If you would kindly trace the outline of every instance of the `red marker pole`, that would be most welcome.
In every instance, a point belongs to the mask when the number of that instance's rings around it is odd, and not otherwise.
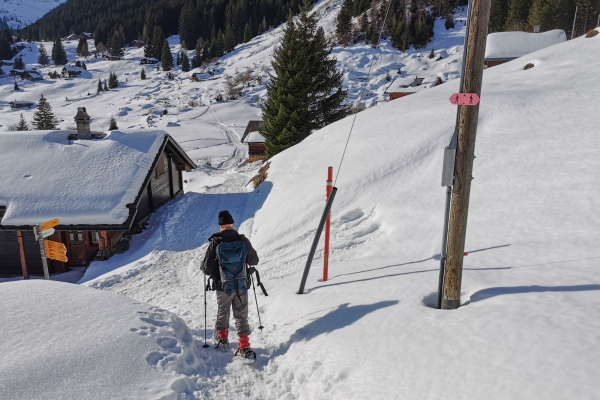
[[[326,220],[325,229],[325,234],[324,257],[323,282],[328,280],[328,266],[329,250],[330,228],[330,217],[331,213],[329,213]],[[332,190],[333,171],[333,167],[328,167],[328,176],[326,186],[326,202],[328,201]]]

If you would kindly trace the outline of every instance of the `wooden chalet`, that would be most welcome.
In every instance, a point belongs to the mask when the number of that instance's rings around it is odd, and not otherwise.
[[[0,60],[0,67],[3,66],[14,66],[15,62],[12,60]]]
[[[14,76],[16,76],[21,77],[21,76],[25,71],[26,70],[18,69],[12,69],[9,73],[9,75]]]
[[[160,62],[161,61],[155,58],[149,57],[147,58],[143,58],[140,60],[140,64],[143,65],[152,64],[156,64]]]
[[[195,82],[201,82],[206,81],[211,79],[211,75],[210,74],[202,73],[194,73],[190,76],[190,80],[194,81]]]
[[[67,41],[78,40],[79,40],[79,36],[74,33],[73,34],[66,36],[63,40]]]
[[[104,59],[108,61],[119,61],[123,58],[122,57],[109,54],[105,54],[107,55],[104,55]]]
[[[45,131],[7,132],[0,136],[0,148],[11,148],[11,155],[0,161],[6,163],[0,178],[0,275],[22,275],[28,280],[29,274],[43,274],[39,246],[32,232],[35,225],[55,218],[61,220],[50,240],[61,242],[66,246],[68,259],[66,263],[49,260],[50,273],[62,273],[76,266],[86,266],[91,260],[108,258],[125,233],[139,231],[153,212],[172,199],[183,194],[183,172],[197,167],[172,137],[163,131],[116,131],[96,133],[90,131],[90,117],[84,108],[79,108],[76,117],[77,131]]]
[[[249,122],[242,137],[242,142],[248,144],[249,154],[249,162],[253,162],[266,159],[265,144],[265,138],[261,135],[259,131],[264,125],[264,121],[249,121]]]
[[[79,39],[82,39],[89,40],[94,38],[94,33],[84,32],[79,35]]]
[[[82,68],[74,66],[64,66],[61,72],[62,76],[66,78],[69,77],[80,76],[83,72],[84,71]]]
[[[413,94],[439,85],[443,83],[440,77],[435,76],[426,78],[415,76],[401,76],[403,77],[396,78],[388,87],[385,92],[389,97],[390,100],[392,100]]]
[[[11,108],[15,109],[28,108],[35,106],[35,103],[27,101],[13,101],[9,103]]]
[[[524,56],[531,53],[556,44],[567,41],[566,33],[559,29],[540,33],[539,32],[531,33],[514,31],[508,32],[497,32],[488,34],[486,44],[484,59],[484,64],[486,68],[493,67]]]
[[[21,79],[25,80],[34,81],[39,81],[44,79],[40,72],[34,71],[24,71],[21,75]]]
[[[134,47],[139,48],[144,47],[146,44],[147,43],[142,40],[136,40],[138,39],[134,40],[130,43],[130,47]]]

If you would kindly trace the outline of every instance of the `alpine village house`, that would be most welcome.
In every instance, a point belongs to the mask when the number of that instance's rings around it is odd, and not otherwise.
[[[33,234],[34,226],[56,218],[60,221],[53,234],[46,239],[62,243],[67,247],[67,263],[48,260],[50,273],[66,272],[73,266],[87,266],[92,259],[107,259],[125,233],[138,232],[144,227],[146,219],[156,210],[170,200],[183,194],[183,171],[189,171],[196,166],[174,139],[163,131],[112,131],[100,133],[90,131],[90,118],[85,108],[80,107],[75,118],[77,131],[43,131],[7,132],[0,135],[0,146],[9,157],[0,158],[0,165],[4,171],[0,180],[0,275],[23,275],[26,280],[30,274],[43,274],[40,247]]]

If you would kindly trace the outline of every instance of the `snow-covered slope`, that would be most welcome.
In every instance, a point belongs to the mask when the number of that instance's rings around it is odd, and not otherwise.
[[[0,292],[2,315],[0,350],[0,398],[13,400],[28,399],[144,399],[173,395],[186,386],[186,379],[177,379],[180,372],[199,371],[204,368],[204,363],[193,339],[192,333],[183,321],[165,310],[121,296],[70,284],[35,280],[36,281],[4,283]]]
[[[44,15],[67,0],[2,0],[0,3],[0,20],[4,20],[8,24],[11,29],[19,29],[31,24],[39,19]]]
[[[353,117],[332,124],[272,159],[267,181],[255,192],[223,195],[192,193],[167,207],[151,221],[152,227],[133,241],[131,252],[91,266],[89,277],[123,266],[85,284],[117,292],[172,310],[194,328],[203,329],[202,276],[198,269],[205,247],[204,240],[215,230],[217,210],[230,209],[242,232],[249,236],[262,259],[259,267],[270,296],[257,295],[264,331],[259,332],[255,304],[250,304],[254,331],[251,338],[258,354],[257,369],[248,369],[209,349],[208,373],[190,374],[189,398],[253,397],[267,399],[291,398],[312,399],[484,398],[489,399],[523,398],[532,399],[595,398],[600,388],[595,373],[599,365],[600,311],[597,274],[600,194],[596,96],[600,83],[595,66],[600,41],[599,37],[563,43],[485,71],[469,221],[461,309],[441,312],[432,308],[437,287],[444,195],[440,182],[443,148],[452,136],[456,110],[447,99],[458,85],[450,83],[358,113],[341,171],[337,170]],[[334,205],[329,281],[319,282],[322,253],[317,254],[304,296],[295,294],[324,202],[326,167],[334,165],[339,192]],[[213,293],[209,293],[209,335],[215,313]],[[535,67],[524,71],[527,62]]]

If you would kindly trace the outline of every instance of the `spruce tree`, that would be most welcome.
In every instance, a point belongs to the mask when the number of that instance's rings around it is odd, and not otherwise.
[[[190,66],[188,57],[186,52],[184,50],[181,60],[181,68],[183,72],[187,72],[190,70]]]
[[[336,35],[339,43],[343,45],[347,45],[349,43],[352,26],[351,21],[351,13],[349,7],[352,3],[346,0],[342,6],[339,13],[337,18],[336,29]]]
[[[82,36],[79,41],[76,51],[78,55],[83,57],[87,57],[90,55],[88,47],[87,39],[86,39]]]
[[[108,87],[111,89],[118,88],[119,84],[119,82],[117,76],[114,72],[111,71],[109,74]]]
[[[39,64],[43,67],[47,66],[49,63],[49,57],[47,53],[47,51],[44,45],[40,43],[39,51],[39,55],[37,60]]]
[[[56,129],[59,121],[55,116],[50,105],[42,94],[38,103],[37,109],[34,114],[32,124],[36,130],[47,130]]]
[[[123,46],[123,35],[119,30],[115,30],[109,39],[108,45],[109,51],[111,55],[121,57],[124,55]]]
[[[21,70],[25,69],[25,65],[22,59],[22,57],[17,57],[15,60],[13,69]]]
[[[21,112],[19,122],[16,128],[18,132],[19,131],[28,131],[29,129],[29,127],[22,113]]]
[[[86,66],[85,62],[83,62],[81,63],[81,67],[83,70],[87,70],[87,66]]]
[[[509,0],[508,9],[508,13],[507,18],[505,24],[505,30],[510,31],[519,31],[523,30],[527,21],[529,10],[533,2],[532,0]]]
[[[252,33],[251,28],[249,23],[248,22],[245,26],[243,36],[243,42],[245,43],[249,42],[252,38]]]
[[[52,52],[52,58],[53,60],[55,65],[64,65],[68,63],[68,59],[65,51],[60,37],[56,37],[56,38],[53,45]]]
[[[289,14],[281,45],[275,52],[273,64],[276,75],[271,75],[271,81],[267,86],[269,98],[263,110],[264,127],[261,131],[265,138],[267,156],[271,157],[305,139],[313,130],[321,128],[345,116],[347,111],[341,104],[348,94],[342,90],[342,74],[336,68],[336,60],[331,57],[331,48],[322,28],[318,28],[315,17],[303,11],[296,22]]]
[[[146,75],[145,70],[146,69],[142,68],[140,76],[141,78],[141,80],[145,80],[146,79]]]
[[[192,69],[196,68],[200,66],[202,62],[203,43],[200,39],[199,41],[198,39],[194,55],[192,58],[191,63],[191,67]]]
[[[114,116],[111,116],[110,122],[108,130],[111,131],[120,129],[118,127],[115,119]]]
[[[78,59],[75,64],[75,66],[81,68],[81,63]]]
[[[449,14],[451,13],[447,14],[445,21],[445,29],[447,30],[452,29],[455,27],[453,18],[451,14]]]
[[[99,93],[103,91],[103,88],[100,78],[98,80],[97,89],[97,93]]]
[[[16,91],[19,91],[20,89],[16,81],[14,83],[14,89],[12,90]]]
[[[103,91],[109,91],[109,90],[106,80],[104,80],[103,87]]]
[[[173,57],[167,40],[164,40],[163,42],[161,54],[161,62],[163,70],[164,71],[169,71],[172,69],[173,65]]]

